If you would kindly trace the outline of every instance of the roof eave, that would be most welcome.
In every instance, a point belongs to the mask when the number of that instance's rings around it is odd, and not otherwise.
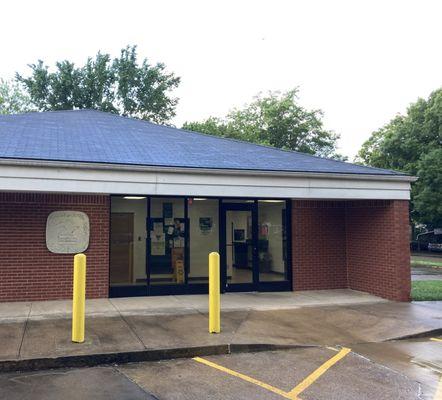
[[[191,171],[197,174],[212,174],[217,175],[224,174],[231,174],[249,176],[293,176],[311,178],[344,179],[348,179],[390,181],[415,182],[418,178],[410,175],[349,173],[321,172],[295,171],[266,171],[262,170],[199,168],[189,167],[179,167],[153,166],[129,164],[93,163],[89,162],[63,161],[26,159],[0,158],[0,165],[24,166],[33,167],[71,168],[80,169],[125,171],[172,172],[179,172],[188,173]]]

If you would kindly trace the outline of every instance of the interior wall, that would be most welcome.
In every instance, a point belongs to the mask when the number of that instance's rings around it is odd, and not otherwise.
[[[189,277],[208,277],[208,256],[210,252],[219,251],[219,208],[217,199],[209,199],[201,201],[194,200],[188,207],[188,214],[190,226],[189,236],[190,258],[190,264]],[[212,218],[212,226],[211,230],[202,230],[200,227],[200,218]]]
[[[184,218],[184,198],[177,198],[169,197],[161,198],[153,197],[151,200],[151,217],[155,218],[156,217],[163,218],[163,203],[173,203],[173,218]]]
[[[269,252],[272,258],[272,266],[271,270],[275,272],[284,273],[285,271],[283,252],[283,238],[282,211],[285,207],[285,203],[273,203],[259,202],[259,224],[267,224],[269,231],[268,240]]]

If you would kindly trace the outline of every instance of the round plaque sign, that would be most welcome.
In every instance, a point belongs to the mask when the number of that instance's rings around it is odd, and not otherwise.
[[[84,212],[74,211],[54,211],[48,217],[46,227],[46,243],[48,250],[54,253],[65,254],[71,254],[83,252],[88,248],[90,231],[89,220],[88,216]]]

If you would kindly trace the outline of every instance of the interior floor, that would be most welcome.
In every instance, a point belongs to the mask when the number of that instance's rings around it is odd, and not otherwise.
[[[243,283],[252,283],[252,271],[249,269],[245,269],[233,268],[232,275],[228,277],[228,284]],[[176,284],[173,279],[173,276],[170,274],[159,274],[155,276],[153,274],[151,277],[151,284],[158,285],[165,285]],[[280,281],[284,280],[284,275],[280,273],[272,272],[260,272],[259,276],[260,282],[271,282]],[[204,277],[200,277],[196,278],[189,277],[189,284],[197,284],[208,283],[208,278]],[[142,285],[147,283],[141,282],[139,280],[135,283],[128,283],[125,285]],[[118,283],[119,287],[120,286],[125,284]]]
[[[228,283],[232,284],[237,283],[253,283],[252,270],[250,269],[241,269],[233,267],[232,270],[232,276],[228,278]],[[272,272],[259,272],[259,280],[262,282],[280,281],[284,280],[284,275],[280,273]]]

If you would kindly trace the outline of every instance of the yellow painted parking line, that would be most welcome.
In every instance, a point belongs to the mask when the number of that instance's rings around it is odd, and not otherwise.
[[[289,392],[280,389],[251,377],[225,367],[200,357],[194,357],[193,360],[206,365],[243,380],[254,384],[290,400],[301,400],[299,394],[305,390],[330,368],[349,353],[352,350],[348,348],[342,348],[338,353],[323,364],[312,373],[293,389]]]
[[[288,393],[296,398],[301,392],[305,390],[322,375],[331,367],[348,354],[352,350],[348,348],[342,348],[339,353],[338,353],[319,367],[307,377],[299,384],[293,389]]]
[[[431,341],[442,342],[442,339],[438,338],[430,338]]]
[[[250,383],[252,383],[288,399],[294,400],[297,398],[290,395],[286,392],[282,390],[265,383],[253,378],[222,366],[202,358],[198,357],[194,357],[193,360],[201,363],[221,371],[226,373],[244,380]]]

